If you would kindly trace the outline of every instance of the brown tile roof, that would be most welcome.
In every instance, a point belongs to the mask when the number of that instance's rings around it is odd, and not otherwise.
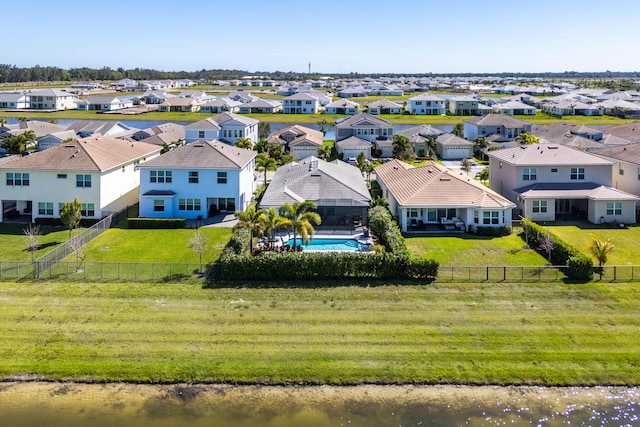
[[[255,158],[256,152],[252,150],[243,149],[217,141],[200,141],[183,145],[162,155],[140,165],[140,167],[194,168],[222,168],[235,169],[243,167]]]
[[[289,142],[290,145],[294,145],[299,142],[306,140],[320,146],[323,144],[324,134],[320,131],[309,128],[299,125],[295,125],[275,131],[271,133],[268,138],[267,143],[284,145],[288,143],[280,136],[287,133],[294,133],[296,137]]]
[[[512,202],[463,173],[449,169],[432,162],[419,167],[414,167],[399,160],[394,159],[375,168],[375,173],[388,189],[399,204],[405,207],[424,207],[422,206],[497,208],[503,208],[515,206]]]
[[[613,135],[630,140],[633,142],[640,142],[640,121],[635,121],[624,125],[614,126],[603,129],[604,133]]]
[[[1,165],[0,169],[18,169],[27,170],[31,169],[46,170],[105,171],[158,152],[162,149],[157,146],[143,142],[134,142],[100,136],[92,136],[87,138],[77,139],[49,149],[31,154]]]

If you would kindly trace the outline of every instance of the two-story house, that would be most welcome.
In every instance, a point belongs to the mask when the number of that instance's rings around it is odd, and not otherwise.
[[[393,125],[388,121],[379,117],[366,113],[359,114],[337,122],[335,126],[336,140],[336,144],[342,140],[354,136],[370,142],[374,144],[376,149],[382,157],[392,157],[392,145]]]
[[[77,99],[76,95],[57,89],[45,89],[28,93],[29,99],[29,109],[44,110],[60,110],[75,109]]]
[[[180,147],[150,161],[140,165],[140,217],[203,219],[213,215],[220,211],[230,212],[247,209],[256,186],[254,172],[255,151],[235,147],[216,141],[198,141]]]
[[[283,114],[317,114],[320,110],[320,103],[318,98],[306,92],[299,92],[287,97],[282,100],[283,104]]]
[[[490,188],[517,204],[516,216],[528,217],[534,221],[553,221],[563,219],[585,219],[592,223],[616,222],[621,223],[635,223],[636,213],[636,203],[640,198],[612,187],[612,170],[614,162],[582,151],[556,144],[530,144],[518,147],[487,152],[490,159]]]
[[[233,145],[238,139],[247,138],[255,144],[258,140],[258,120],[229,112],[225,112],[218,115],[190,124],[185,127],[185,142],[190,143],[196,141],[205,141],[218,140]]]
[[[26,215],[31,223],[40,218],[59,218],[61,209],[64,203],[77,197],[83,204],[83,218],[99,219],[112,212],[118,211],[138,201],[139,174],[137,166],[159,155],[161,147],[141,142],[132,142],[100,136],[95,136],[64,142],[47,150],[41,151],[0,164],[0,196],[2,207],[0,214],[0,222],[7,215]]]
[[[446,99],[427,93],[423,93],[412,97],[407,100],[408,110],[411,114],[420,115],[446,115]]]

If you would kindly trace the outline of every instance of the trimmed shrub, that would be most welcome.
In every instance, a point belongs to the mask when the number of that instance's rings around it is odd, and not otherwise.
[[[581,253],[578,249],[556,236],[552,234],[553,247],[551,254],[551,260],[553,264],[568,266],[567,272],[567,276],[572,279],[581,280],[591,280],[593,276],[593,263],[592,259]],[[522,226],[526,227],[529,238],[529,245],[537,251],[540,251],[540,241],[542,237],[546,236],[548,232],[544,227],[532,222],[528,222]]]
[[[182,218],[128,218],[128,228],[133,229],[173,229],[186,228],[186,219]]]
[[[38,225],[51,226],[61,226],[66,227],[62,222],[60,218],[37,218],[33,221]],[[81,219],[79,225],[81,227],[87,228],[92,226],[101,220],[99,219]]]
[[[382,206],[375,206],[369,210],[369,226],[371,230],[377,238],[380,244],[384,246],[387,252],[409,257],[409,253],[405,243],[404,238],[396,222],[394,222],[388,209]]]
[[[250,235],[250,229],[242,228],[234,231],[230,239],[227,243],[224,248],[221,256],[223,257],[235,255],[239,255],[243,254],[245,250],[249,247]]]
[[[512,233],[512,229],[511,225],[506,225],[504,226],[496,227],[478,226],[473,228],[475,234],[482,236],[491,236],[496,237],[507,236]]]

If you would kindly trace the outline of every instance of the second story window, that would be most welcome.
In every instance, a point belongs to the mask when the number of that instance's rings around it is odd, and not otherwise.
[[[76,187],[81,188],[91,188],[91,175],[85,174],[79,174],[77,175],[76,176]]]
[[[620,163],[619,164],[619,175],[624,175],[624,164]]]
[[[571,168],[570,179],[573,180],[584,180],[585,178],[585,169],[583,168]]]
[[[198,131],[198,138],[200,139],[204,139],[205,137],[205,131]]]
[[[150,173],[150,182],[153,183],[171,183],[172,181],[172,173],[171,171],[159,170],[151,170]]]
[[[189,171],[189,175],[188,180],[189,183],[198,183],[199,181],[199,175],[198,171]]]
[[[8,172],[6,175],[6,186],[30,186],[30,180],[29,173],[19,173]]]
[[[523,168],[523,180],[526,181],[533,181],[537,180],[537,168]]]
[[[226,184],[227,182],[227,172],[218,172],[217,175],[217,183],[220,184]]]

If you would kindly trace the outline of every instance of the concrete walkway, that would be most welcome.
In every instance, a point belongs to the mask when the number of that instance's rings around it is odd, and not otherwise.
[[[223,212],[211,217],[205,219],[199,220],[187,220],[187,228],[200,227],[226,227],[231,228],[235,226],[238,220],[235,218],[233,213]]]

